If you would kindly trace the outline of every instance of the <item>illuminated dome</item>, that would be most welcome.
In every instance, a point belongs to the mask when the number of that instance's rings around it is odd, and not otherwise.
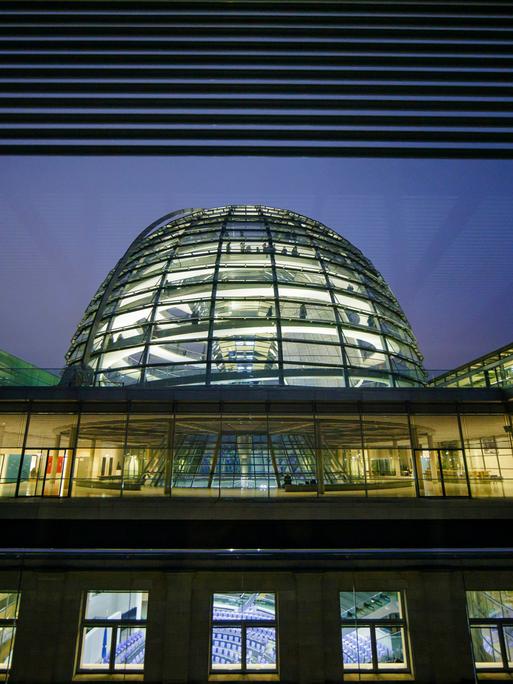
[[[295,212],[259,206],[227,206],[222,208],[185,210],[164,216],[142,232],[100,287],[78,327],[66,357],[68,365],[77,366],[91,384],[117,386],[146,382],[154,386],[239,384],[338,387],[376,387],[421,385],[425,378],[417,345],[408,321],[382,276],[357,248],[329,228]]]

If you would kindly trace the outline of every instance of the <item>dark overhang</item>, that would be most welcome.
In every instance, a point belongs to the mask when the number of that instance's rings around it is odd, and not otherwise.
[[[197,1],[79,0],[72,2],[12,0],[1,6],[0,154],[78,154],[253,155],[337,157],[348,156],[498,158],[513,158],[513,6],[509,0],[480,1],[406,0],[402,2],[321,0],[294,2],[282,0]]]
[[[122,387],[74,387],[55,386],[51,387],[0,387],[0,412],[21,411],[29,410],[55,412],[85,411],[97,413],[123,411],[139,412],[212,413],[310,413],[317,414],[369,410],[373,412],[393,412],[397,413],[418,411],[450,413],[463,407],[470,412],[499,412],[513,408],[513,388],[465,389],[431,387],[427,388],[337,388],[237,386],[155,388],[130,386]]]

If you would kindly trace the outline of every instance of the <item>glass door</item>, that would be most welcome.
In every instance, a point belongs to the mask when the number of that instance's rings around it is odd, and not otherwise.
[[[443,496],[444,494],[442,482],[441,471],[438,455],[438,450],[434,449],[423,449],[415,451],[416,464],[419,487],[419,495],[423,497],[436,496]]]
[[[420,496],[469,496],[469,492],[463,451],[454,449],[417,449],[415,454]]]
[[[468,486],[463,453],[461,450],[451,449],[440,449],[438,450],[445,496],[469,496]]]

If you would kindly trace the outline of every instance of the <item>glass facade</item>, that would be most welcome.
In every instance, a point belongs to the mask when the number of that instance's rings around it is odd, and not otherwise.
[[[230,592],[214,594],[212,602],[211,652],[211,671],[239,673],[250,672],[275,672],[278,666],[277,655],[276,614],[276,598],[274,593],[248,593]]]
[[[407,635],[402,596],[398,591],[353,591],[340,592],[340,610],[343,665],[345,671],[379,672],[394,671],[404,671],[408,669],[407,645]]]
[[[513,497],[513,451],[511,417],[504,413],[467,413],[462,405],[459,413],[448,414],[406,413],[388,413],[323,411],[314,413],[310,403],[297,404],[292,414],[282,405],[225,406],[225,411],[206,410],[204,403],[189,404],[190,411],[152,412],[147,405],[144,412],[92,413],[88,411],[69,413],[41,413],[34,402],[31,414],[0,413],[0,497],[168,496],[249,497],[338,496],[433,497]]]
[[[68,375],[76,383],[110,386],[149,383],[153,386],[241,384],[334,387],[382,387],[422,385],[425,381],[420,354],[408,321],[382,276],[356,247],[326,226],[294,212],[259,206],[229,206],[217,209],[199,210],[184,215],[135,241],[98,290],[79,325],[67,355]]]
[[[288,404],[252,405],[248,410],[205,411],[205,405],[196,404],[197,412],[184,411],[135,413],[39,413],[35,407],[29,415],[0,412],[0,497],[162,496],[167,495],[228,497],[341,496],[438,497],[513,497],[513,448],[510,416],[501,412],[484,414],[459,412],[451,415],[409,413],[381,414],[355,411],[351,413],[312,412],[312,405],[304,401],[291,415]]]
[[[81,630],[81,636],[77,672],[121,673],[142,672],[144,665],[148,592],[98,591],[88,591],[85,600],[84,612]]]

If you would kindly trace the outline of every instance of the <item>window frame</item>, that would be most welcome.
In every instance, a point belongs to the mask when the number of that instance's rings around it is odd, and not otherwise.
[[[477,589],[475,590],[467,590],[466,595],[466,601],[469,629],[470,643],[472,651],[473,661],[476,672],[481,673],[513,673],[513,663],[509,666],[508,654],[504,632],[504,628],[511,628],[513,632],[513,615],[509,617],[495,617],[487,618],[471,617],[469,611],[469,601],[468,594],[477,592],[484,593],[495,591],[509,591],[504,589]],[[472,631],[475,627],[479,628],[484,627],[495,628],[497,632],[500,649],[500,654],[502,662],[501,666],[494,665],[494,663],[490,663],[489,667],[478,667],[474,650],[474,645]]]
[[[344,673],[349,674],[353,673],[374,675],[385,674],[410,674],[412,670],[408,626],[406,614],[406,604],[403,590],[392,590],[382,589],[378,591],[360,589],[356,590],[352,589],[348,592],[355,594],[359,591],[378,594],[388,592],[397,594],[402,617],[396,619],[384,618],[357,618],[345,619],[340,616],[340,596],[349,590],[338,590],[338,605],[340,628],[340,646],[342,658],[342,668]],[[404,650],[404,666],[395,668],[383,666],[379,667],[376,633],[376,629],[382,626],[396,627],[402,631]],[[351,627],[357,630],[363,628],[369,629],[370,637],[371,661],[370,667],[364,667],[358,662],[354,666],[344,663],[343,636],[343,629]]]
[[[76,674],[85,675],[85,674],[122,675],[144,675],[146,651],[146,639],[144,658],[140,668],[127,671],[125,663],[123,667],[117,667],[115,662],[116,654],[117,636],[120,629],[127,627],[133,627],[142,626],[147,630],[148,617],[140,620],[128,619],[122,619],[86,618],[86,613],[89,594],[98,593],[125,593],[129,594],[134,593],[143,593],[147,594],[147,601],[149,601],[149,592],[147,589],[135,590],[113,589],[90,589],[84,591],[83,595],[81,615],[79,630],[79,640],[77,652],[77,659]],[[84,642],[85,630],[90,627],[107,628],[111,628],[111,638],[109,654],[109,660],[107,667],[99,668],[81,666]]]
[[[279,671],[278,624],[277,616],[278,612],[278,597],[277,592],[264,592],[274,595],[275,614],[273,620],[265,619],[257,619],[215,620],[213,616],[214,610],[214,598],[216,594],[224,593],[228,594],[237,592],[228,591],[222,592],[215,592],[211,595],[210,616],[209,659],[209,675],[252,675],[256,674],[263,675],[277,675]],[[262,669],[248,668],[247,663],[247,630],[253,628],[263,627],[274,628],[275,635],[276,657],[275,669]],[[214,629],[221,627],[235,628],[241,630],[241,662],[240,669],[230,668],[213,668],[213,651]],[[247,593],[261,593],[263,592],[249,591]]]
[[[7,590],[2,591],[1,593],[16,595],[15,608],[15,615],[11,618],[0,618],[0,629],[11,628],[13,631],[11,646],[6,666],[3,666],[0,662],[0,675],[5,675],[9,673],[11,668],[15,641],[16,636],[19,608],[21,596],[21,592],[17,590]]]

